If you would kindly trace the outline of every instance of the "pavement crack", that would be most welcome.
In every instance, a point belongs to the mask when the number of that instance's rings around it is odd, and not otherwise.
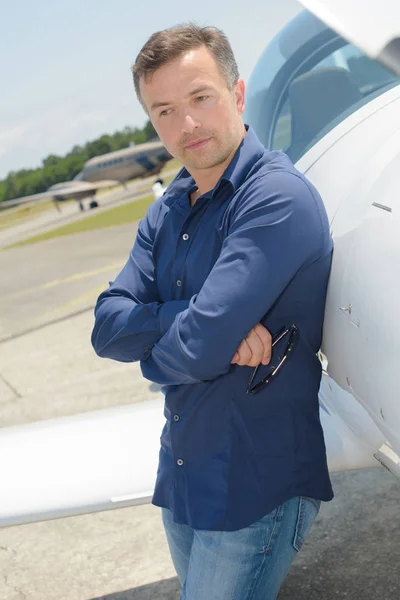
[[[8,573],[3,575],[4,585],[15,593],[17,594],[17,598],[20,599],[24,600],[28,597],[26,593],[21,590],[18,586],[14,585],[9,582],[9,577]]]
[[[47,322],[41,323],[31,328],[16,333],[4,338],[0,338],[0,345],[7,343],[16,339],[35,332],[51,326],[58,323],[65,321],[90,311],[94,311],[94,305],[92,305],[75,311]]]
[[[8,546],[0,546],[0,551],[9,552],[11,552],[14,557],[18,554],[17,553],[15,549],[7,547]]]
[[[5,378],[3,374],[0,373],[0,378],[3,382],[19,400],[22,396],[14,386]]]

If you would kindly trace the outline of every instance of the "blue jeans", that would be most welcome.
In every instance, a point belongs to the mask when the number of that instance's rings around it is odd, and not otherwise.
[[[222,531],[194,530],[186,525],[174,523],[170,509],[162,508],[162,518],[172,559],[182,586],[181,600],[275,600],[295,556],[302,546],[319,511],[321,501],[302,496],[292,498],[250,526],[236,531]]]

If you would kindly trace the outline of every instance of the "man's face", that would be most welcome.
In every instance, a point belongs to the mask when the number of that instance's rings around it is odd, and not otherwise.
[[[151,120],[160,138],[170,153],[190,169],[195,170],[209,169],[225,162],[236,149],[244,135],[244,128],[241,116],[244,110],[244,83],[240,80],[235,86],[233,90],[229,90],[226,81],[221,74],[215,60],[205,46],[184,53],[181,57],[162,65],[146,82],[143,77],[140,82],[141,95]]]

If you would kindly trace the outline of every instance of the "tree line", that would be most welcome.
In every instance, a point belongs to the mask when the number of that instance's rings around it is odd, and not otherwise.
[[[72,180],[82,169],[86,161],[93,157],[127,147],[132,143],[139,144],[149,141],[157,135],[149,120],[142,129],[126,127],[121,131],[117,131],[111,135],[106,134],[82,146],[78,145],[74,146],[71,151],[64,156],[50,155],[42,161],[42,166],[35,169],[24,169],[9,172],[6,178],[0,181],[0,202],[45,191],[52,185],[62,182]]]

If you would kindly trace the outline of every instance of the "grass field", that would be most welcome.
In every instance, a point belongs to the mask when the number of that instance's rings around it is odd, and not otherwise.
[[[136,200],[126,204],[107,210],[101,212],[94,215],[34,236],[6,247],[5,246],[4,250],[11,248],[39,242],[50,239],[62,236],[81,233],[84,232],[127,223],[136,221],[142,218],[146,213],[148,207],[153,200],[153,196],[150,195],[140,200]]]
[[[173,169],[179,170],[182,166],[182,164],[179,160],[175,159],[171,159],[173,160],[168,161],[161,171],[160,174],[162,179],[163,173],[164,173],[169,171]]]

